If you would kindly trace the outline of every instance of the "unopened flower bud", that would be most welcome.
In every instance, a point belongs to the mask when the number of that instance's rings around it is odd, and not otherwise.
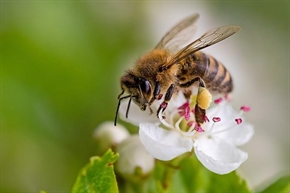
[[[154,160],[153,156],[148,153],[141,142],[139,138],[139,135],[132,135],[117,146],[117,151],[120,155],[120,156],[116,164],[116,168],[119,173],[125,176],[131,175],[132,177],[135,173],[137,168],[140,171],[142,176],[147,174],[153,170],[154,166]]]
[[[97,141],[99,146],[100,151],[106,151],[106,150],[115,146],[120,143],[130,135],[126,128],[119,124],[116,126],[115,127],[113,122],[105,122],[103,123],[97,127],[94,133],[94,137]]]

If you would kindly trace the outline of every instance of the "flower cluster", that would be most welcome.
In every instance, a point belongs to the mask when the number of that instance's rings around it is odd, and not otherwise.
[[[144,176],[151,172],[154,167],[154,157],[148,153],[142,144],[138,135],[130,135],[126,128],[119,124],[115,127],[113,122],[109,121],[103,123],[97,127],[94,133],[94,137],[99,145],[99,149],[103,152],[107,151],[108,148],[111,148],[120,154],[120,156],[116,164],[116,168],[119,173],[123,175],[129,176],[134,174],[137,169],[141,172],[142,176]]]
[[[226,174],[238,168],[248,157],[247,153],[241,150],[237,147],[248,142],[252,136],[254,132],[252,125],[244,121],[243,112],[247,112],[251,109],[245,106],[241,107],[240,111],[236,112],[225,98],[219,98],[215,99],[213,104],[207,109],[203,124],[197,124],[195,118],[195,113],[194,109],[198,96],[193,96],[187,101],[181,92],[175,98],[170,101],[168,106],[164,113],[159,113],[158,117],[142,111],[134,104],[131,105],[130,113],[128,119],[125,119],[126,106],[125,102],[121,105],[120,112],[122,119],[139,126],[139,137],[145,148],[151,155],[157,159],[166,161],[170,160],[187,152],[194,150],[195,154],[201,163],[207,168],[213,172],[220,174]],[[153,109],[159,106],[158,101],[152,104]]]

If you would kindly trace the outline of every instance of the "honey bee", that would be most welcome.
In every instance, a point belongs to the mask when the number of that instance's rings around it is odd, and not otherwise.
[[[166,34],[152,51],[140,57],[133,68],[126,71],[125,75],[121,77],[121,87],[122,91],[118,98],[119,101],[116,113],[115,124],[116,125],[119,108],[120,104],[123,99],[129,98],[126,114],[127,119],[132,99],[143,112],[148,107],[152,115],[153,111],[150,106],[155,100],[159,100],[163,98],[163,102],[160,105],[157,111],[157,115],[165,110],[169,102],[173,95],[180,91],[184,93],[185,97],[189,98],[191,94],[191,89],[194,84],[201,88],[207,88],[211,93],[226,94],[231,92],[233,88],[233,83],[231,75],[225,67],[213,57],[205,54],[199,50],[219,42],[225,39],[239,31],[241,27],[232,25],[224,26],[213,29],[207,32],[199,38],[178,50],[178,48],[188,40],[195,29],[195,23],[200,15],[194,14],[183,20],[176,25],[170,30]],[[196,104],[195,109],[195,118],[198,125],[204,123],[205,109]],[[125,92],[129,95],[122,96]]]

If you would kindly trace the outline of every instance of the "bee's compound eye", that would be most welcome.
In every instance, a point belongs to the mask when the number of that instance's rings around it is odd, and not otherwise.
[[[140,83],[142,84],[140,85],[142,92],[147,93],[149,93],[151,90],[151,86],[148,80],[146,80]]]

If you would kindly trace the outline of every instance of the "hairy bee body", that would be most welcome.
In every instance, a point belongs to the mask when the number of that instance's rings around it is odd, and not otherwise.
[[[192,82],[196,77],[200,77],[205,83],[207,88],[213,93],[225,94],[230,93],[233,89],[233,85],[232,78],[230,74],[223,64],[219,62],[213,57],[204,53],[199,51],[194,53],[190,55],[186,58],[180,61],[180,68],[177,74],[178,82],[179,87],[184,88],[190,87],[194,83]]]
[[[129,98],[126,115],[127,118],[130,107],[131,100],[144,112],[148,106],[151,113],[154,113],[150,106],[156,100],[164,99],[157,111],[157,117],[165,110],[171,98],[179,91],[183,92],[185,97],[189,99],[193,84],[199,88],[207,89],[212,93],[227,94],[233,90],[233,84],[231,75],[225,67],[213,57],[205,54],[200,50],[217,43],[229,37],[239,31],[241,27],[232,25],[227,26],[223,26],[210,30],[194,41],[179,49],[175,49],[179,47],[186,42],[195,29],[195,23],[199,16],[197,13],[183,20],[166,33],[153,50],[139,58],[132,69],[129,69],[121,78],[121,85],[122,93],[118,96],[119,102],[117,108],[115,119],[115,126],[116,124],[120,102],[124,99]],[[197,125],[202,124],[206,115],[205,109],[207,105],[201,105],[208,99],[204,99],[195,105],[195,117]],[[197,98],[203,98],[198,94],[197,94]],[[125,92],[129,95],[122,96]]]
[[[124,76],[121,77],[121,83],[124,90],[129,90],[133,88],[138,88],[138,85],[140,85],[140,90],[139,95],[146,95],[145,92],[141,94],[142,89],[141,82],[146,79],[153,87],[149,93],[149,94],[153,96],[153,89],[156,85],[156,81],[160,82],[160,93],[164,93],[172,83],[178,85],[178,81],[177,74],[179,70],[179,66],[177,65],[174,66],[167,71],[161,72],[160,67],[171,59],[171,54],[167,50],[163,49],[157,50],[159,49],[155,49],[150,52],[145,54],[138,59],[135,64],[134,68],[127,70]],[[135,100],[139,98],[136,94]]]

